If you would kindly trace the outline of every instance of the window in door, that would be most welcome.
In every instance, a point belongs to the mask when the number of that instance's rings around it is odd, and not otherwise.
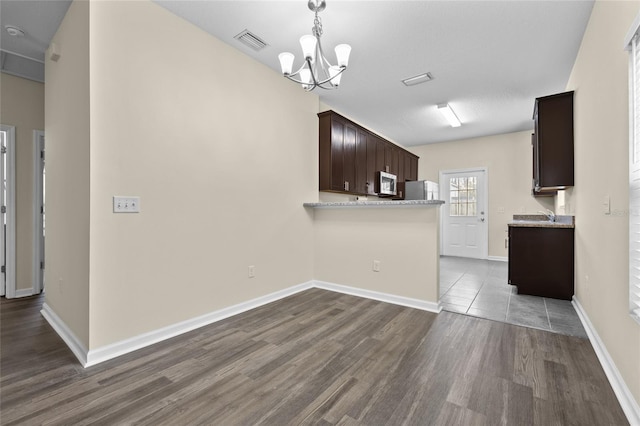
[[[477,212],[477,178],[474,176],[451,178],[450,181],[449,199],[450,205],[450,216],[476,216]]]

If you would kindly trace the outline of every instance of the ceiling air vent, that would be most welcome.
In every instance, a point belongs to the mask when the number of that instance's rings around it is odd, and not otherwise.
[[[432,77],[431,73],[430,74],[429,72],[418,75],[402,80],[402,83],[407,86],[412,86],[433,80],[433,75]]]
[[[233,37],[255,51],[259,51],[266,47],[267,43],[257,36],[249,31],[245,29],[245,30]]]

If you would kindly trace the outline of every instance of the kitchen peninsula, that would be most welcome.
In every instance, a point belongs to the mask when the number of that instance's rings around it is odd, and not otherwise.
[[[316,282],[323,287],[375,299],[439,313],[438,299],[440,230],[439,223],[439,207],[445,202],[440,200],[414,200],[382,201],[340,201],[303,203],[314,220],[314,241],[316,256],[314,275]]]

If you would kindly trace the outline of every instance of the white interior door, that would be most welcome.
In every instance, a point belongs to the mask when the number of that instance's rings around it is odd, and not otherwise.
[[[44,288],[44,274],[45,260],[44,256],[45,230],[45,206],[44,202],[45,188],[45,137],[43,131],[34,131],[34,233],[33,278],[34,276],[33,290],[33,294],[39,294]]]
[[[449,256],[453,256],[486,259],[488,255],[488,217],[486,209],[487,203],[487,182],[485,169],[469,169],[471,170],[440,172],[440,190],[445,203],[442,213],[442,241],[441,254]]]

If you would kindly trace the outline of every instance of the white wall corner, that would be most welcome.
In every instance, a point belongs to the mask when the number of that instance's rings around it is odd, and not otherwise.
[[[441,307],[438,302],[432,302],[374,291],[358,288],[322,281],[314,281],[314,287],[327,290],[351,295],[379,301],[403,306],[422,310],[435,313],[439,313],[441,311]]]
[[[51,308],[47,303],[44,303],[41,312],[43,316],[51,326],[63,340],[84,367],[87,367],[87,356],[88,352],[83,344],[65,323]]]
[[[91,350],[87,353],[85,367],[89,367],[114,358],[174,337],[213,323],[244,312],[281,299],[313,287],[314,282],[310,281],[297,285],[247,301],[193,318],[117,342]]]
[[[572,303],[585,329],[591,343],[603,369],[624,412],[630,425],[640,425],[640,407],[634,397],[616,366],[607,349],[577,298],[574,295]]]
[[[273,293],[228,307],[194,318],[95,349],[87,350],[80,341],[54,311],[45,303],[41,312],[44,317],[69,347],[84,367],[89,367],[179,335],[261,306],[284,298],[311,288],[318,288],[412,308],[435,313],[439,313],[442,309],[438,302],[432,302],[384,293],[332,283],[320,281],[309,281]]]

